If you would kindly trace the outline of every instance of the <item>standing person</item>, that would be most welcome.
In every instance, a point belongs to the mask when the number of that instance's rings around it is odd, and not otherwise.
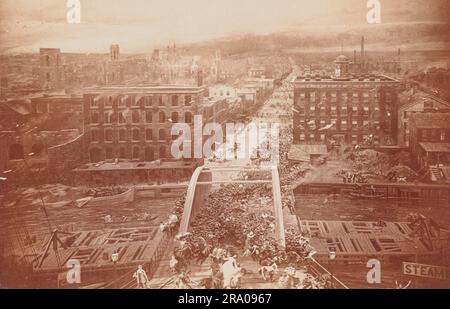
[[[148,284],[149,280],[145,271],[142,267],[142,265],[139,265],[137,271],[133,274],[133,278],[135,278],[137,282],[137,288],[139,289],[143,289],[147,287],[147,282]]]
[[[221,268],[223,275],[223,288],[226,289],[230,289],[233,277],[234,277],[240,272],[240,268],[237,266],[236,257],[237,256],[231,256],[229,255],[226,259]]]
[[[169,260],[169,264],[170,270],[173,272],[171,273],[176,273],[178,269],[178,261],[173,254],[170,261]]]
[[[184,271],[182,272],[176,276],[175,283],[175,288],[178,289],[192,289],[194,285],[197,286],[200,284],[192,280],[190,276],[192,272],[188,271]]]

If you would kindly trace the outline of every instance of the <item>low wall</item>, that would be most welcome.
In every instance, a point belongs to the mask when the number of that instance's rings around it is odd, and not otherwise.
[[[372,187],[375,189],[376,193],[383,194],[381,198],[388,199],[413,200],[445,200],[450,202],[450,185],[439,185],[417,184],[384,183],[376,183],[370,184],[361,184],[362,190],[368,190]],[[355,191],[355,184],[335,183],[303,183],[295,188],[293,191],[295,195],[308,194],[348,194]]]
[[[87,204],[88,208],[90,206],[111,206],[115,207],[115,206],[119,207],[124,205],[124,204],[133,202],[134,201],[135,189],[131,188],[126,191],[120,194],[115,195],[96,198],[91,199]]]
[[[205,199],[209,193],[212,185],[197,185],[197,182],[208,181],[212,181],[212,176],[211,172],[203,172],[203,166],[197,168],[194,173],[191,179],[189,184],[182,217],[180,224],[180,233],[188,232],[189,226],[203,206]]]

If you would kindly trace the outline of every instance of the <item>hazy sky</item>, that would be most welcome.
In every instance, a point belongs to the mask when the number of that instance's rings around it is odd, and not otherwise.
[[[121,44],[123,52],[144,52],[153,47],[175,41],[180,43],[197,41],[224,36],[235,33],[267,33],[279,31],[300,29],[302,27],[323,27],[335,25],[347,25],[364,24],[367,11],[367,0],[81,0],[82,16],[82,24],[72,25],[66,23],[66,0],[0,0],[0,52],[36,52],[41,47],[59,47],[66,52],[107,52],[110,44],[114,42]],[[382,17],[384,22],[444,21],[449,19],[449,0],[382,0]]]

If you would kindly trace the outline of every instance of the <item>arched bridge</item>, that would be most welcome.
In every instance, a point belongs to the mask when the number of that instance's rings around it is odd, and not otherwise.
[[[203,166],[196,169],[189,183],[185,202],[183,215],[180,224],[180,233],[188,232],[190,224],[194,219],[204,204],[207,197],[215,184],[230,184],[234,183],[245,184],[269,184],[272,189],[273,199],[273,212],[275,219],[275,237],[284,248],[285,244],[285,234],[281,195],[280,180],[278,170],[276,166],[265,166],[256,168],[240,167],[207,167]],[[266,175],[271,175],[266,179],[247,180],[241,179],[236,180],[229,178],[224,180],[222,176],[228,173],[238,173],[241,172],[257,172]],[[216,175],[220,177],[212,177]],[[215,178],[222,178],[218,180]]]

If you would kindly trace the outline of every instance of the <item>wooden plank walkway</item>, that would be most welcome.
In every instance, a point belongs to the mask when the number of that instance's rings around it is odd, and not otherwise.
[[[367,263],[368,258],[375,257],[382,259],[388,259],[393,257],[424,256],[432,256],[440,253],[441,244],[438,240],[434,240],[435,251],[430,250],[418,237],[410,237],[412,230],[406,222],[385,222],[386,226],[382,227],[378,226],[376,222],[327,221],[314,221],[300,221],[301,231],[308,232],[311,236],[310,243],[317,252],[316,256],[317,260],[325,263],[329,262],[329,252],[336,252],[336,262],[356,262],[366,261]]]
[[[158,227],[131,228],[126,228],[78,232],[61,240],[68,243],[66,250],[59,245],[56,251],[50,248],[40,267],[34,266],[35,272],[57,272],[64,268],[69,259],[75,259],[79,260],[84,269],[96,269],[100,270],[103,268],[107,269],[117,267],[127,267],[137,265],[150,260],[157,246],[162,235]],[[119,260],[115,266],[111,260],[111,255],[115,252],[119,252]]]

